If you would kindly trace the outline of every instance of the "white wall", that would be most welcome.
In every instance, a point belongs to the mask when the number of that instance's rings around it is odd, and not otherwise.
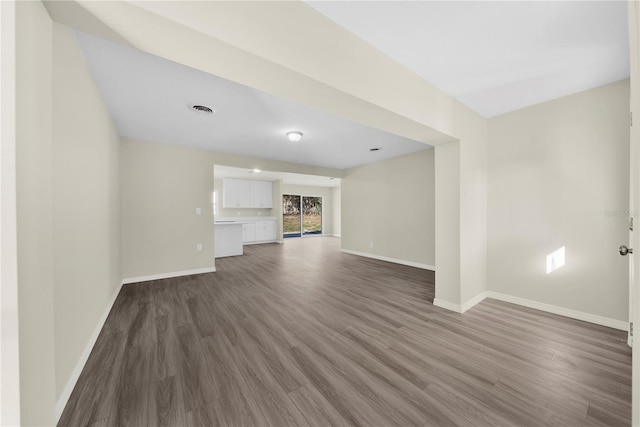
[[[214,268],[214,231],[212,193],[214,188],[213,169],[214,164],[236,167],[326,176],[342,176],[342,171],[338,170],[213,152],[174,145],[153,143],[144,141],[123,139],[121,151],[122,243],[122,263],[123,277],[127,279],[204,269]],[[196,251],[197,243],[203,243],[202,251]],[[197,207],[202,209],[202,215],[194,215]],[[277,209],[270,212],[275,216],[279,215]]]
[[[341,232],[343,249],[431,266],[435,265],[435,189],[434,150],[429,149],[419,152],[383,161],[348,170],[341,182]]]
[[[297,185],[282,183],[279,204],[282,205],[282,194],[309,196],[313,196],[322,197],[323,204],[322,211],[322,230],[323,234],[334,234],[334,209],[332,188],[311,186]]]
[[[434,304],[454,311],[463,312],[480,299],[487,289],[487,272],[486,268],[487,250],[487,121],[472,111],[457,104],[453,115],[458,119],[449,124],[451,130],[458,140],[436,146],[435,152],[436,174],[436,263],[437,270],[436,293]]]
[[[629,81],[622,81],[506,114],[489,120],[488,271],[490,290],[530,300],[626,322],[628,313],[628,259],[617,255],[617,247],[628,241],[627,220],[629,185],[629,128],[628,123]],[[566,265],[550,274],[545,271],[546,256],[562,246],[566,247]]]
[[[16,2],[17,24],[16,43],[16,166],[19,325],[21,425],[55,425],[54,409],[56,397],[55,388],[53,247],[52,122],[52,22],[41,2]]]
[[[640,115],[640,3],[629,1],[628,6],[629,40],[630,54],[630,110],[637,120]],[[640,223],[640,128],[636,125],[630,128],[630,139],[631,149],[630,164],[633,162],[631,184],[632,213],[636,224]],[[640,351],[633,351],[632,360],[632,426],[640,425]],[[638,297],[640,293],[640,274],[635,273],[632,285],[631,300],[633,307],[630,318],[634,325],[640,325],[640,319]],[[640,232],[636,225],[634,232],[630,233],[630,246],[634,248],[640,248]],[[635,253],[632,259],[633,267],[635,272],[640,272],[640,256]]]
[[[126,279],[214,267],[214,229],[212,197],[213,187],[213,159],[207,152],[177,146],[144,142],[124,139],[122,143],[121,156],[122,236],[122,261],[123,277]],[[202,208],[201,216],[195,214],[196,208]],[[198,243],[202,244],[202,251],[195,250]]]
[[[228,25],[218,36],[225,40],[220,41],[170,22],[153,13],[144,13],[136,6],[124,3],[96,2],[80,6],[70,2],[48,2],[48,8],[87,7],[97,18],[82,27],[90,32],[93,26],[118,28],[118,37],[129,40],[138,48],[275,93],[408,136],[422,136],[428,125],[459,138],[457,174],[459,196],[449,197],[449,206],[442,206],[438,230],[441,236],[448,228],[447,212],[457,217],[463,234],[458,241],[463,247],[438,260],[439,289],[443,272],[450,270],[454,280],[477,250],[479,259],[469,265],[474,269],[464,272],[465,283],[472,282],[470,295],[483,288],[482,266],[484,225],[474,214],[482,215],[482,200],[467,190],[475,185],[475,171],[482,173],[482,159],[472,155],[486,143],[474,124],[479,119],[454,100],[377,51],[363,46],[360,40],[312,11],[302,3],[290,2],[260,14],[247,10],[216,15],[216,28]],[[39,3],[20,2],[18,47],[17,166],[19,223],[18,228],[20,291],[20,332],[23,413],[30,423],[47,424],[51,418],[48,410],[55,394],[53,356],[52,229],[52,189],[49,183],[51,164],[51,60],[51,23]],[[130,191],[131,197],[141,199],[132,204],[136,221],[142,221],[147,214],[155,226],[144,228],[144,235],[137,236],[134,270],[140,264],[148,275],[164,271],[164,256],[181,259],[180,268],[195,264],[192,236],[166,231],[166,225],[174,227],[184,219],[180,210],[193,212],[193,199],[179,199],[176,210],[159,211],[146,207],[147,196],[144,191],[151,190],[150,205],[162,205],[162,192],[167,183],[152,163],[155,155],[161,164],[166,161],[162,149],[139,148],[122,154],[123,161],[131,158],[131,164],[123,175],[139,192]],[[304,37],[314,39],[293,42],[288,32],[261,31],[259,26],[236,25],[251,17],[264,26],[295,15],[300,25],[315,30],[306,32]],[[359,64],[378,74],[370,79],[356,79],[363,73],[356,67],[323,67],[317,65],[338,62],[354,66],[352,51],[360,51]],[[153,159],[140,159],[145,169],[153,170],[160,180],[155,183],[134,170],[136,151],[143,151]],[[342,48],[322,51],[322,55],[307,47],[326,44],[326,34],[331,34]],[[148,242],[167,233],[154,261],[149,263]],[[175,3],[176,7],[192,8],[194,22],[203,7],[228,7],[201,2],[199,6]],[[223,163],[240,167],[244,160],[231,156],[223,156]],[[180,174],[186,185],[195,184],[199,174]],[[312,173],[302,166],[295,166],[291,172]],[[72,19],[84,19],[91,14],[69,14]],[[380,85],[393,75],[396,85]],[[170,187],[167,198],[181,189]],[[464,287],[458,279],[458,300]],[[123,234],[123,248],[127,248],[128,236]],[[188,161],[182,166],[189,167],[200,162]],[[264,33],[271,34],[274,40],[263,39]],[[437,193],[444,196],[449,183]],[[492,214],[487,223],[496,225]],[[181,153],[179,158],[190,158],[189,154]],[[178,254],[168,249],[173,243]],[[449,248],[445,248],[437,254],[445,255]],[[261,167],[266,170],[281,170],[273,167]],[[294,8],[283,13],[279,8]],[[215,54],[202,56],[204,50]],[[509,223],[518,221],[508,217]]]
[[[0,425],[20,425],[20,382],[18,300],[17,232],[16,203],[16,45],[16,2],[0,2],[0,178],[0,352]]]
[[[22,425],[53,425],[56,418],[56,402],[64,404],[72,388],[112,299],[120,284],[119,197],[119,140],[70,29],[52,23],[41,2],[18,2],[17,6],[16,65],[17,76],[16,93],[16,149],[18,274],[20,353],[21,421]]]
[[[466,136],[460,141],[460,163],[459,167],[460,179],[459,201],[460,219],[460,297],[463,310],[465,305],[487,290],[487,153],[487,127],[486,120],[482,119],[473,121],[474,125],[465,130]]]
[[[276,237],[278,242],[283,242],[283,217],[282,194],[282,181],[273,181],[272,198],[272,206],[271,215],[276,218]]]
[[[478,185],[477,178],[483,183],[486,178],[486,120],[456,100],[301,2],[261,3],[258,14],[255,3],[235,2],[231,5],[215,2],[149,2],[134,5],[124,2],[93,2],[80,5],[70,2],[48,2],[47,6],[55,18],[76,25],[86,31],[118,41],[124,40],[139,49],[198,69],[362,123],[417,140],[436,144],[459,141],[460,183],[458,201],[442,210],[461,218],[461,245],[458,252],[436,248],[440,272],[437,288],[445,285],[459,288],[442,292],[474,298],[486,290],[486,221],[482,220],[486,206],[486,186]],[[305,30],[292,39],[289,31],[273,31],[274,28],[287,28],[291,21]],[[443,216],[436,215],[436,226],[443,235],[449,225]],[[206,28],[202,27],[201,16],[208,16],[210,20]],[[324,49],[328,39],[333,40],[332,49]],[[324,65],[340,63],[344,67],[328,67]],[[458,272],[453,276],[446,276],[447,272]],[[390,75],[394,84],[388,84]]]
[[[435,194],[434,198],[436,222],[435,233],[435,245],[436,249],[435,260],[437,272],[434,304],[439,305],[452,304],[447,308],[460,312],[461,297],[460,274],[460,149],[460,143],[456,141],[435,147]]]
[[[333,213],[332,211],[333,219],[333,227],[332,234],[336,236],[341,236],[341,217],[342,213],[341,204],[341,187],[333,187],[332,190],[332,199]]]
[[[70,394],[88,354],[84,352],[95,340],[121,282],[120,253],[120,225],[119,156],[120,141],[100,94],[85,64],[84,59],[71,29],[54,23],[53,30],[53,249],[55,367],[56,371],[56,397],[60,401],[59,412]]]

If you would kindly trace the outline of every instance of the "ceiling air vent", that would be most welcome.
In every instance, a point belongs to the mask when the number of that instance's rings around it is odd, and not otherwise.
[[[201,113],[208,114],[212,114],[216,111],[211,108],[206,106],[200,105],[193,105],[192,108],[195,111]]]

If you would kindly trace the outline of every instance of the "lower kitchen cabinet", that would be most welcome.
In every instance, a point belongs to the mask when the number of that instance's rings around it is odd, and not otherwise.
[[[243,233],[243,244],[249,244],[271,242],[276,241],[276,220],[265,220],[263,221],[257,221],[245,222],[242,227]]]
[[[242,226],[243,243],[252,242],[256,241],[256,223],[244,223]]]
[[[255,223],[256,231],[256,241],[271,241],[276,240],[276,221],[259,221]]]

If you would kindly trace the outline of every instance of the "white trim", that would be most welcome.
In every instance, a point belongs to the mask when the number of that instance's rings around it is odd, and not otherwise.
[[[190,275],[208,273],[216,271],[215,267],[208,267],[204,268],[174,272],[162,273],[153,275],[143,276],[128,278],[123,279],[123,284],[128,284],[162,279],[171,278]]]
[[[113,294],[97,325],[89,339],[84,351],[77,363],[60,396],[55,405],[55,411],[56,421],[59,421],[63,411],[95,345],[99,335],[103,328],[109,314],[123,285],[127,284],[189,275],[215,272],[215,267],[210,267],[201,269],[187,270],[178,272],[166,273],[124,279]]]
[[[0,1],[0,141],[0,304],[0,425],[20,425],[20,376],[18,274],[16,189],[16,23],[16,1]]]
[[[262,244],[269,243],[277,243],[277,240],[273,239],[275,240],[254,241],[247,242],[243,242],[243,246],[252,245]]]
[[[466,312],[468,310],[473,307],[487,298],[488,291],[484,291],[469,300],[463,304],[462,305],[462,313]]]
[[[486,297],[515,304],[567,317],[592,323],[624,331],[628,331],[628,322],[583,312],[553,305],[504,294],[492,291],[488,291]]]
[[[89,339],[84,351],[80,357],[63,390],[55,405],[55,410],[56,422],[58,422],[76,384],[96,343],[99,335],[103,328],[109,314],[124,283],[123,281],[116,289],[112,296]]]
[[[624,331],[628,331],[628,322],[578,311],[562,307],[495,292],[491,291],[485,291],[461,305],[435,298],[433,304],[438,307],[462,314],[487,298],[494,299],[538,310],[591,323]]]
[[[435,271],[435,266],[409,261],[399,259],[362,252],[345,249],[341,249],[341,252],[364,257],[385,261],[408,266],[419,268],[432,271]]]
[[[463,304],[461,305],[449,302],[441,299],[435,298],[434,299],[433,305],[442,308],[461,314],[465,312],[476,305],[484,300],[487,296],[487,292],[485,291],[472,298]]]
[[[326,236],[336,237],[340,238],[341,236],[341,234],[327,234]]]
[[[304,238],[327,237],[330,237],[334,235],[328,234],[309,234],[299,233],[295,233],[296,234],[301,234],[291,237],[287,237],[287,239]],[[293,233],[291,233],[291,234],[295,234]]]
[[[458,313],[461,313],[461,307],[459,304],[455,304],[441,299],[435,298],[434,299],[433,305],[442,308]]]

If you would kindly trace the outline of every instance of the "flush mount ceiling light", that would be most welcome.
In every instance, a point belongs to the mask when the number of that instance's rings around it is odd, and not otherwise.
[[[201,105],[192,105],[191,107],[193,111],[204,114],[211,114],[215,113],[216,110],[211,108],[207,106]]]
[[[376,147],[372,148],[370,148],[369,151],[372,152],[376,152],[382,150],[382,148]]]
[[[248,172],[251,173],[259,173],[263,172],[259,169],[255,168],[250,171]]]
[[[286,134],[288,138],[291,142],[297,142],[301,140],[303,135],[303,133],[298,131],[290,131],[286,133]]]

